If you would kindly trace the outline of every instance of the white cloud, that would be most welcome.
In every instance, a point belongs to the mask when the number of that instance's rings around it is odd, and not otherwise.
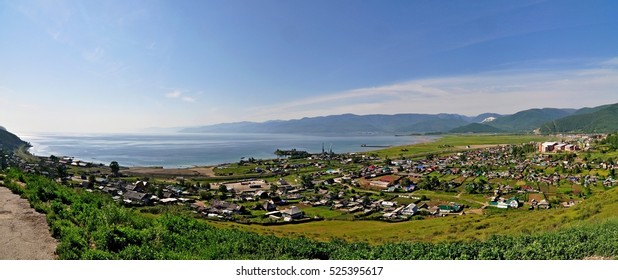
[[[613,57],[615,58],[612,58],[602,62],[601,65],[610,66],[618,66],[618,57]]]
[[[618,87],[618,69],[598,68],[588,69],[541,71],[510,71],[482,73],[475,75],[466,75],[415,80],[383,86],[356,89],[279,104],[254,109],[252,120],[289,119],[313,116],[349,113],[362,114],[429,113],[456,113],[474,115],[486,112],[511,113],[531,108],[553,107],[558,108],[578,108],[618,102],[616,91]]]
[[[176,90],[171,92],[170,92],[166,94],[166,97],[171,98],[178,98],[180,97],[182,93],[180,91]]]
[[[185,95],[182,91],[178,90],[174,90],[172,91],[167,93],[164,95],[168,98],[175,99],[179,99],[183,101],[191,103],[195,103],[196,101],[197,100],[193,97]]]

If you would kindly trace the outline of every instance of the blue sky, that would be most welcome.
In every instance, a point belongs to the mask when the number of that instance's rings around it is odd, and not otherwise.
[[[16,132],[129,132],[151,127],[178,127],[240,121],[260,121],[335,114],[454,113],[474,115],[486,112],[509,113],[535,107],[577,108],[618,102],[618,1],[612,1],[209,1],[0,1],[0,124]]]

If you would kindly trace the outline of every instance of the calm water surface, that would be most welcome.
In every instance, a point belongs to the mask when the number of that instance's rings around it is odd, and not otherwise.
[[[331,148],[335,153],[360,152],[378,149],[379,148],[361,147],[362,144],[371,145],[403,145],[417,143],[434,139],[436,137],[426,136],[326,136],[283,134],[218,134],[214,133],[194,134],[179,133],[161,135],[143,134],[56,135],[47,134],[23,135],[23,139],[30,142],[34,147],[30,151],[36,155],[45,156],[53,155],[60,156],[71,156],[77,159],[98,163],[108,164],[112,161],[117,161],[124,166],[145,166],[184,167],[199,165],[213,165],[239,161],[242,157],[267,158],[275,158],[274,151],[278,149],[292,149],[303,150],[313,153],[321,152],[322,143],[327,151]]]

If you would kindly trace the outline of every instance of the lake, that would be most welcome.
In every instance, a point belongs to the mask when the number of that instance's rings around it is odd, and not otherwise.
[[[80,135],[64,135],[42,134],[21,135],[24,140],[30,142],[33,146],[30,150],[33,154],[41,156],[69,156],[89,162],[108,164],[112,161],[117,161],[123,166],[161,166],[166,168],[210,165],[237,162],[242,158],[252,157],[258,159],[275,158],[274,152],[278,149],[285,150],[294,149],[317,153],[321,152],[323,146],[326,151],[332,150],[336,153],[363,152],[378,149],[374,147],[361,147],[361,145],[374,146],[392,145],[397,146],[429,141],[436,138],[435,136],[379,136],[369,135],[351,136],[279,134],[256,134],[206,133],[199,134],[178,133],[174,134],[102,134]]]

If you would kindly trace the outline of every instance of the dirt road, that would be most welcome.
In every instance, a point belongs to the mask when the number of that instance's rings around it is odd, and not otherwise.
[[[46,219],[44,214],[37,213],[34,209],[30,208],[28,201],[14,194],[8,189],[0,185],[0,260],[35,260],[56,259],[55,252],[57,244],[56,240],[51,237]]]

